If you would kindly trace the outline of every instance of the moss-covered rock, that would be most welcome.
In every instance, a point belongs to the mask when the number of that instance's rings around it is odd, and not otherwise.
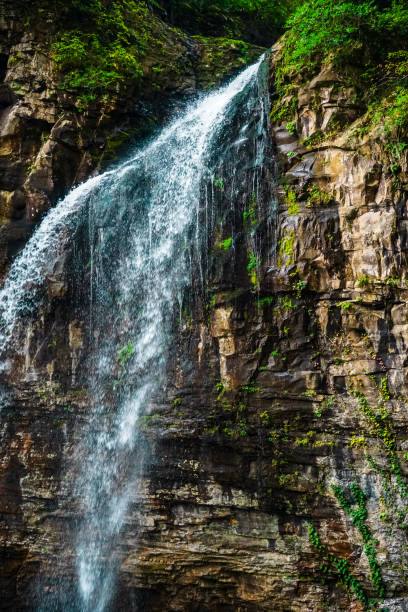
[[[191,38],[184,32],[168,24],[153,11],[150,4],[139,0],[112,3],[56,0],[52,3],[42,0],[6,0],[0,19],[0,101],[2,116],[6,119],[0,138],[0,218],[0,277],[30,234],[36,222],[49,207],[75,184],[87,178],[90,173],[112,160],[129,145],[144,137],[170,114],[170,101],[179,104],[198,91],[218,84],[258,57],[262,50],[245,42],[227,39]]]

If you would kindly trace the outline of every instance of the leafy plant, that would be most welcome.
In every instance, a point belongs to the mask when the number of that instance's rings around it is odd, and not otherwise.
[[[260,387],[258,387],[252,382],[247,385],[244,385],[240,387],[241,390],[250,393],[254,393],[260,391]]]
[[[294,261],[294,248],[295,232],[289,231],[285,228],[284,229],[281,238],[278,243],[279,250],[278,265],[280,267],[293,265]]]
[[[160,48],[161,42],[152,30],[153,18],[146,4],[138,0],[117,0],[106,4],[101,0],[93,0],[87,3],[78,0],[74,0],[71,10],[78,25],[76,29],[65,29],[57,33],[56,39],[51,46],[52,57],[58,71],[62,76],[61,88],[78,93],[80,101],[80,108],[84,108],[92,101],[107,95],[109,92],[116,93],[119,83],[137,84],[143,75],[142,60],[148,48]]]
[[[285,21],[297,0],[213,0],[206,2],[202,0],[154,0],[153,5],[165,9],[172,22],[176,25],[194,33],[204,33],[210,35],[232,35],[239,38],[249,38],[259,44],[269,44],[282,32]]]
[[[340,558],[330,553],[327,549],[321,542],[318,532],[313,527],[310,522],[308,525],[309,540],[313,548],[315,548],[326,561],[326,563],[321,563],[319,567],[323,574],[328,576],[331,572],[335,573],[344,585],[353,592],[362,603],[365,610],[369,610],[372,603],[359,582],[351,573],[350,566],[345,559]]]
[[[217,245],[218,248],[224,251],[226,251],[231,247],[232,243],[232,237],[229,237],[222,242]]]
[[[406,49],[406,41],[408,34],[408,6],[405,0],[380,1],[362,0],[306,0],[299,4],[287,23],[287,31],[278,54],[276,77],[277,99],[272,109],[272,119],[293,123],[298,109],[297,100],[298,75],[302,75],[303,82],[309,81],[325,67],[330,65],[339,75],[339,86],[354,87],[358,103],[365,113],[358,130],[360,138],[376,125],[380,128],[389,144],[392,159],[391,168],[394,173],[400,172],[400,160],[408,145],[406,134],[408,126],[408,53]],[[314,133],[302,143],[306,146],[314,146],[343,127],[328,127],[328,133]],[[384,78],[378,79],[378,73],[384,74]]]
[[[260,298],[257,303],[258,303],[258,306],[262,308],[265,306],[269,306],[274,304],[275,300],[276,299],[272,296],[268,296],[266,297]]]
[[[296,192],[289,188],[288,187],[285,191],[285,200],[288,210],[289,215],[297,215],[299,212],[300,208],[298,203],[297,200]]]
[[[256,193],[253,191],[250,197],[248,206],[247,210],[243,212],[243,217],[244,225],[248,226],[253,226],[257,224],[257,200]]]
[[[369,529],[365,523],[367,516],[366,501],[367,497],[357,483],[352,483],[350,487],[350,491],[357,508],[353,509],[346,497],[343,490],[338,485],[330,485],[342,508],[346,510],[350,515],[352,523],[356,526],[362,537],[364,544],[364,549],[368,559],[370,567],[370,574],[371,580],[377,591],[380,598],[382,598],[385,590],[380,567],[376,556],[375,541]]]
[[[369,283],[369,278],[366,276],[361,276],[357,281],[356,285],[359,287],[366,287]]]
[[[262,263],[262,259],[256,256],[253,252],[249,252],[248,256],[248,260],[247,269],[250,280],[254,288],[256,289],[258,282],[257,271]]]
[[[123,367],[125,365],[132,355],[134,351],[134,346],[131,340],[126,345],[119,349],[117,354],[116,361],[119,365]]]

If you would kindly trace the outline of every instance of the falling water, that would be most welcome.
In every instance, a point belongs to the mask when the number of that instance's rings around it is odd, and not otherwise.
[[[216,179],[220,143],[234,134],[235,141],[226,143],[236,156],[248,138],[249,125],[254,121],[254,109],[260,98],[258,73],[262,60],[246,69],[228,85],[194,103],[153,141],[115,169],[91,179],[74,190],[48,214],[14,264],[0,295],[1,328],[0,337],[4,349],[20,343],[21,319],[33,316],[44,297],[43,280],[52,278],[56,254],[66,251],[80,226],[88,229],[90,255],[90,317],[91,358],[88,396],[92,398],[92,413],[78,449],[78,476],[74,493],[80,501],[81,519],[74,540],[77,562],[78,592],[65,600],[64,609],[99,612],[107,609],[113,597],[119,560],[113,554],[131,502],[138,498],[138,477],[145,454],[137,433],[140,416],[148,412],[149,402],[164,389],[166,360],[176,308],[182,301],[183,292],[192,282],[193,269],[205,278],[205,260],[201,255],[214,222],[214,212],[208,209],[212,199],[204,194]],[[258,147],[253,162],[255,166],[263,163],[263,149]],[[258,122],[258,135],[264,138],[265,118],[262,114]],[[42,609],[61,610],[63,605],[54,602]],[[230,176],[231,185],[240,177]],[[239,125],[237,140],[236,131],[229,127]]]

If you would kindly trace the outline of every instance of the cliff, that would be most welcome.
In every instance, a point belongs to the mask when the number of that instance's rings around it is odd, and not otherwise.
[[[239,260],[240,241],[215,257],[208,319],[193,312],[181,335],[176,368],[171,374],[177,398],[167,410],[158,412],[147,426],[158,438],[160,462],[149,482],[156,523],[147,528],[136,557],[131,555],[123,568],[125,589],[146,582],[151,608],[167,605],[167,609],[314,610],[379,609],[402,610],[406,601],[406,358],[406,252],[407,156],[402,150],[397,173],[391,167],[387,137],[380,128],[360,131],[363,115],[341,72],[327,66],[309,82],[300,82],[292,95],[296,105],[291,120],[271,124],[271,137],[277,161],[277,217],[274,242],[258,218],[261,247],[253,277],[250,251]],[[271,94],[275,96],[274,75],[282,47],[278,43],[271,64]],[[342,120],[344,125],[333,133],[324,130],[330,121]],[[248,201],[240,213],[248,216]]]
[[[139,472],[140,488],[128,511],[124,531],[114,553],[122,558],[114,610],[225,611],[404,610],[407,604],[408,449],[407,436],[407,370],[408,318],[407,213],[408,165],[405,126],[401,127],[396,142],[372,117],[359,87],[361,72],[325,61],[312,74],[291,75],[291,90],[280,89],[279,72],[285,60],[285,39],[276,44],[268,61],[269,86],[262,94],[272,107],[264,163],[255,188],[247,177],[238,188],[232,180],[231,151],[223,151],[214,188],[215,232],[209,239],[206,293],[192,291],[185,297],[172,342],[165,390],[160,389],[139,425],[142,438],[151,451]],[[64,530],[74,525],[80,509],[72,505],[70,490],[75,477],[72,459],[89,416],[86,385],[89,351],[81,310],[72,307],[87,295],[73,296],[63,269],[68,255],[45,289],[47,299],[35,321],[26,329],[24,351],[15,357],[7,382],[13,401],[2,410],[1,509],[1,609],[30,610],[62,583],[68,594],[75,581],[73,550],[62,547]],[[152,108],[117,98],[107,107],[78,111],[75,100],[55,85],[55,77],[35,32],[20,37],[21,23],[8,17],[8,30],[20,33],[10,38],[2,91],[5,99],[2,120],[3,271],[43,211],[74,184],[97,168],[117,134],[145,123]],[[229,47],[232,59],[215,79],[208,65],[197,68],[203,43],[173,30],[166,37],[172,54],[184,58],[186,68],[177,81],[165,70],[159,98],[194,90],[231,72],[241,60],[233,46]],[[255,152],[245,150],[240,163],[243,177]],[[154,96],[147,86],[138,99],[154,104]],[[266,109],[260,106],[253,114],[258,119]],[[22,54],[10,68],[10,58]]]
[[[0,273],[3,277],[12,259],[24,244],[44,212],[72,187],[117,158],[118,152],[127,153],[131,144],[151,134],[155,126],[177,113],[189,97],[228,78],[244,65],[256,59],[262,51],[260,47],[228,38],[191,37],[165,23],[142,3],[132,3],[133,13],[125,15],[135,30],[132,66],[115,59],[111,48],[99,60],[87,46],[90,35],[103,44],[102,32],[106,28],[97,9],[85,8],[81,15],[81,4],[56,2],[54,6],[40,0],[32,2],[3,2],[0,18],[1,91],[0,160],[1,165],[0,202],[1,233],[0,242]],[[92,82],[98,79],[105,85],[103,91]],[[113,17],[102,13],[107,21]],[[119,37],[116,29],[112,38]],[[72,74],[80,75],[76,81]]]

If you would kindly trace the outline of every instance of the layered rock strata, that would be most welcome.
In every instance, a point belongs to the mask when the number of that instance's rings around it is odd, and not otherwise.
[[[140,428],[152,451],[141,476],[144,496],[131,507],[118,553],[123,557],[114,609],[273,611],[363,610],[373,598],[378,609],[403,610],[407,607],[407,431],[406,346],[408,341],[406,240],[407,162],[403,155],[396,174],[380,133],[360,134],[359,108],[349,103],[353,92],[344,89],[341,76],[328,69],[299,91],[295,127],[284,122],[270,126],[270,138],[274,151],[263,168],[261,192],[233,203],[233,215],[221,214],[212,247],[206,298],[186,302],[173,345],[165,396],[160,389]],[[14,401],[2,414],[1,506],[3,609],[31,610],[44,589],[51,590],[56,564],[58,579],[69,589],[75,580],[72,550],[61,550],[62,533],[79,511],[70,505],[69,490],[75,476],[69,469],[88,410],[83,374],[88,350],[80,312],[71,311],[72,296],[51,294],[41,317],[29,330],[24,355],[14,368]],[[227,166],[219,165],[226,186],[218,196],[219,209],[230,210]],[[262,194],[273,208],[276,196],[274,223],[256,203]],[[333,134],[325,128],[335,119],[342,125]]]

